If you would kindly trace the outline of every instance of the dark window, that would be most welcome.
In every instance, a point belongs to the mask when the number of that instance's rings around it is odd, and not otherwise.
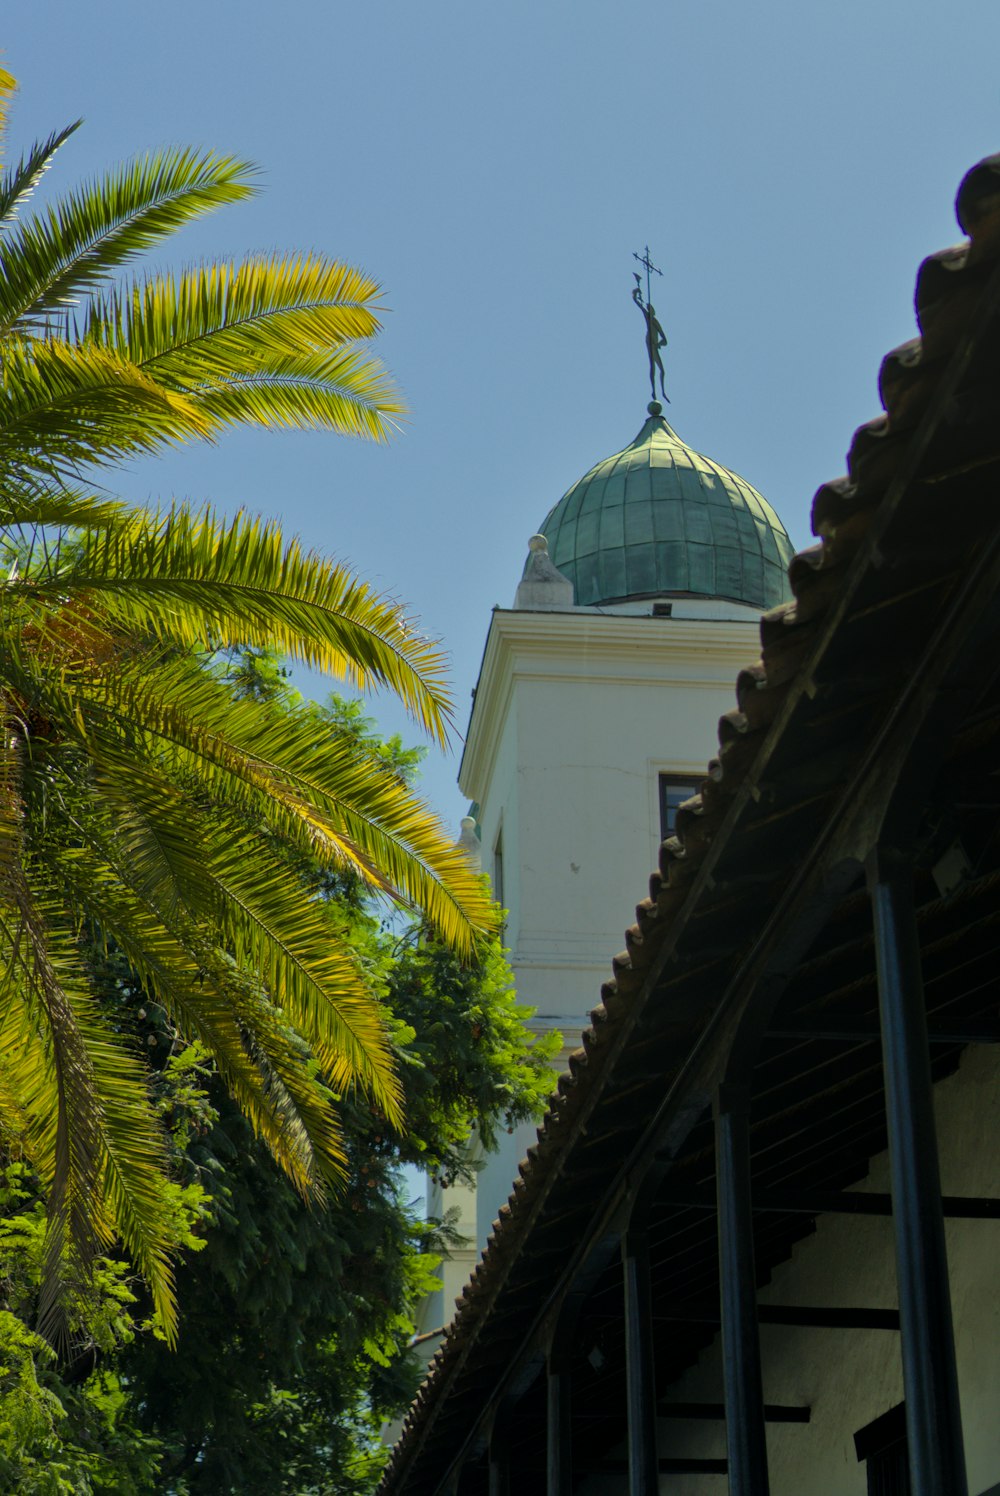
[[[659,779],[660,836],[662,840],[674,834],[677,807],[693,796],[698,790],[702,782],[702,776],[688,776],[666,773],[660,773]]]
[[[905,1404],[900,1404],[854,1434],[858,1461],[866,1463],[867,1479],[868,1496],[909,1496],[911,1492],[906,1435]]]
[[[493,899],[498,904],[505,907],[504,900],[503,851],[503,837],[501,828],[497,835],[493,853],[492,890]]]

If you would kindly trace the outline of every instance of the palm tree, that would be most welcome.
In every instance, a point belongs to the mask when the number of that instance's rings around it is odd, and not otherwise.
[[[389,688],[433,738],[444,742],[451,713],[440,654],[398,609],[345,570],[282,540],[277,528],[242,515],[225,522],[208,511],[136,512],[87,488],[87,469],[246,422],[270,427],[311,425],[381,439],[400,404],[367,342],[377,331],[376,284],[361,272],[311,256],[254,259],[143,279],[115,280],[126,263],[192,218],[251,192],[249,167],[218,156],[175,151],[129,165],[27,218],[25,203],[72,127],[35,146],[0,178],[0,537],[9,567],[0,602],[0,1147],[26,1156],[46,1187],[51,1221],[43,1326],[55,1331],[68,1275],[118,1238],[145,1275],[170,1336],[175,1329],[164,1153],[139,1056],[94,1001],[83,948],[113,944],[184,1036],[203,1043],[257,1130],[304,1193],[319,1192],[343,1165],[331,1095],[357,1088],[387,1117],[399,1121],[399,1095],[379,1009],[347,947],[289,874],[279,849],[292,848],[422,912],[459,951],[469,951],[493,920],[480,886],[429,812],[395,775],[335,736],[319,741],[310,715],[234,698],[210,662],[231,646],[270,646],[364,688]],[[0,72],[0,126],[15,84]]]

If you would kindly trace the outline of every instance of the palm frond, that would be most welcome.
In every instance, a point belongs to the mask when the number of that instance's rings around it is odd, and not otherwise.
[[[20,1143],[47,1190],[48,1228],[39,1311],[39,1332],[57,1342],[65,1335],[65,1269],[71,1258],[80,1262],[85,1270],[100,1244],[102,1221],[94,1206],[99,1197],[100,1159],[100,1115],[92,1065],[68,991],[81,980],[78,962],[66,961],[59,934],[50,925],[51,908],[34,896],[21,876],[13,877],[5,890],[9,901],[0,912],[0,945],[5,973],[0,1009],[0,1040],[8,1081],[13,1078],[28,1126]]]
[[[95,792],[112,803],[123,835],[141,811],[146,854],[137,846],[127,858],[138,880],[152,855],[149,891],[168,912],[195,898],[205,870],[195,829],[206,812],[238,810],[251,825],[265,825],[324,867],[351,869],[374,889],[421,912],[457,950],[465,953],[495,925],[495,914],[476,876],[426,806],[397,778],[376,761],[356,753],[353,742],[320,725],[307,709],[271,709],[256,702],[234,703],[225,687],[187,655],[146,649],[122,656],[89,607],[83,615],[62,616],[62,628],[43,640],[34,630],[21,663],[16,632],[0,643],[0,660],[6,652],[8,678],[23,694],[30,690],[30,664],[45,658],[44,689],[32,702],[43,718],[62,722],[61,733],[74,736],[91,763]],[[97,660],[111,648],[118,668],[67,677],[66,650]],[[217,829],[206,823],[201,832],[211,842]],[[182,784],[199,786],[197,804]],[[153,884],[168,870],[173,883]]]
[[[124,501],[111,497],[100,497],[92,491],[43,475],[22,470],[15,473],[6,473],[0,488],[0,539],[14,549],[18,546],[17,533],[41,529],[66,532],[95,526],[103,528],[132,524],[135,514]],[[58,535],[54,541],[54,549],[62,551]],[[72,535],[64,535],[67,544],[74,544]]]
[[[381,328],[373,306],[380,286],[358,269],[314,256],[272,257],[201,267],[178,277],[166,274],[92,301],[81,340],[109,348],[154,373],[158,378],[182,388],[195,387],[246,365],[254,358],[287,354],[296,349],[329,349],[373,337]]]
[[[158,384],[142,370],[104,349],[79,347],[54,339],[29,344],[9,338],[4,345],[3,378],[0,388],[0,471],[59,475],[100,457],[103,461],[155,450],[170,442],[209,436],[214,428],[210,418],[191,400]]]
[[[114,682],[115,708],[170,748],[187,753],[180,766],[228,805],[239,805],[256,824],[265,822],[324,866],[352,868],[373,888],[421,912],[457,950],[467,954],[480,936],[495,930],[495,912],[463,854],[443,832],[436,817],[399,779],[374,760],[358,756],[352,741],[321,730],[308,708],[268,711],[256,703],[235,704],[205,673],[185,670],[181,662],[165,662],[152,673],[136,666],[118,674]]]
[[[82,979],[79,952],[70,933],[53,925],[51,908],[46,913],[43,949],[35,932],[25,931],[32,958],[23,964],[46,1016],[42,1027],[25,1028],[30,1003],[8,1004],[0,1031],[7,1084],[13,1079],[27,1129],[20,1140],[47,1189],[49,1221],[38,1322],[39,1332],[57,1343],[64,1332],[63,1316],[66,1276],[74,1270],[86,1275],[95,1252],[120,1237],[149,1286],[169,1340],[176,1337],[176,1313],[170,1267],[171,1223],[162,1190],[167,1158],[147,1096],[145,1076],[139,1062],[122,1047],[98,1012]]]
[[[178,279],[167,275],[93,301],[82,335],[83,342],[111,349],[154,375],[168,387],[203,400],[220,421],[282,426],[314,425],[380,440],[387,436],[386,416],[402,413],[404,406],[378,359],[349,345],[372,338],[380,327],[373,305],[379,285],[360,271],[315,257],[274,258],[200,268]]]
[[[62,1330],[62,1272],[69,1246],[86,1263],[96,1248],[98,1229],[87,1204],[97,1191],[97,1108],[90,1063],[67,990],[80,979],[79,971],[60,963],[59,932],[50,926],[51,906],[30,884],[26,863],[23,787],[26,765],[23,729],[4,700],[0,732],[2,736],[2,854],[0,868],[0,1043],[8,1087],[13,1080],[21,1114],[20,1142],[48,1190],[49,1228],[40,1316],[42,1333],[59,1335]]]
[[[328,1097],[287,1024],[260,989],[192,927],[164,920],[154,904],[137,892],[130,877],[132,867],[118,860],[135,846],[111,846],[113,861],[104,859],[100,838],[94,845],[54,854],[73,903],[94,930],[116,942],[149,996],[160,1003],[187,1039],[198,1039],[210,1053],[238,1106],[304,1196],[321,1194],[324,1179],[343,1177],[344,1156],[339,1130]]]
[[[97,1195],[105,1214],[107,1242],[119,1237],[148,1285],[169,1343],[176,1340],[177,1318],[170,1259],[172,1247],[171,1219],[161,1184],[167,1172],[166,1149],[147,1095],[145,1074],[136,1056],[128,1052],[115,1038],[106,1020],[96,1009],[88,992],[75,997],[75,1017],[91,1066],[92,1083],[99,1101],[99,1177]],[[73,951],[74,961],[79,963],[79,952]]]
[[[16,167],[5,170],[0,178],[0,230],[8,230],[12,219],[24,203],[29,198],[60,147],[79,127],[82,121],[77,121],[50,135],[45,141],[35,143],[27,154],[21,158]]]
[[[230,954],[236,966],[257,981],[315,1053],[331,1083],[339,1090],[361,1089],[390,1116],[399,1116],[399,1096],[382,1018],[349,949],[337,939],[322,906],[305,897],[301,889],[274,860],[274,846],[217,809],[208,817],[168,785],[134,771],[129,777],[130,814],[125,810],[125,795],[115,793],[106,776],[102,796],[113,810],[114,826],[106,825],[101,843],[123,885],[162,911],[161,917],[176,930],[185,921],[198,920]],[[77,840],[89,828],[77,824]]]
[[[23,806],[20,796],[20,769],[16,726],[9,701],[0,696],[0,889],[11,887],[19,876],[23,854]]]
[[[37,598],[87,598],[123,629],[151,633],[179,648],[224,648],[231,644],[275,645],[293,658],[346,680],[359,688],[391,690],[426,731],[444,744],[452,709],[445,681],[445,659],[433,641],[420,634],[396,602],[377,594],[345,568],[303,551],[295,540],[285,544],[277,527],[242,514],[223,524],[208,512],[197,515],[174,509],[159,521],[140,518],[127,531],[91,529],[58,576],[14,583]]]
[[[288,876],[262,876],[262,861],[273,858],[273,848],[247,833],[217,850],[208,871],[223,896],[219,926],[238,967],[259,974],[267,990],[319,1059],[331,1084],[338,1090],[360,1089],[372,1098],[390,1118],[400,1122],[400,1094],[381,1014],[367,991],[351,952],[334,938],[320,906],[304,898],[301,890]]]
[[[299,350],[268,362],[261,360],[247,372],[233,371],[230,375],[191,393],[201,409],[220,425],[255,424],[271,429],[312,427],[383,442],[389,426],[385,416],[403,409],[379,359],[362,350],[354,348],[335,352]]]
[[[5,135],[9,113],[9,109],[17,90],[17,82],[13,75],[6,69],[0,66],[0,136]]]
[[[253,191],[249,164],[213,153],[175,150],[145,156],[74,192],[29,222],[20,223],[0,245],[0,330],[47,328],[52,318],[107,279],[109,274],[189,221],[223,205],[245,198]]]

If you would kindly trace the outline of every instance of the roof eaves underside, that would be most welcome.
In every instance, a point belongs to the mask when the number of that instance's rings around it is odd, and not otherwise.
[[[587,1240],[613,1217],[622,1174],[649,1148],[652,1124],[675,1127],[678,1146],[689,1137],[731,1026],[804,906],[836,868],[856,860],[878,781],[893,782],[914,739],[943,711],[956,775],[988,746],[992,766],[1000,726],[995,601],[1000,575],[1000,527],[994,497],[1000,464],[996,392],[1000,377],[1000,157],[970,171],[959,192],[958,214],[971,242],[926,259],[918,275],[916,301],[921,338],[886,356],[879,379],[885,415],[857,430],[850,450],[848,477],[822,486],[813,503],[813,527],[821,544],[794,557],[788,572],[792,601],[763,615],[761,660],[739,674],[736,709],[721,720],[719,750],[698,795],[678,813],[676,838],[669,841],[586,1035],[558,1092],[413,1408],[384,1477],[384,1490],[427,1496],[472,1437],[474,1407],[515,1370],[560,1285],[583,1261]],[[925,949],[944,952],[973,927],[995,936],[996,917],[982,914],[1000,879],[994,836],[992,861],[959,899],[924,901]],[[847,884],[824,895],[840,922],[852,920]]]

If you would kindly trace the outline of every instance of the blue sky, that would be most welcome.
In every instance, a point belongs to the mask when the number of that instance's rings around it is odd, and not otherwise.
[[[626,444],[641,424],[648,395],[641,321],[629,298],[634,252],[647,243],[664,274],[653,295],[666,332],[670,418],[682,438],[743,474],[773,502],[798,546],[807,543],[810,499],[820,481],[840,475],[853,427],[879,413],[875,379],[882,354],[915,334],[911,292],[921,257],[958,239],[952,200],[964,170],[1000,145],[1000,9],[995,0],[967,0],[950,10],[928,0],[835,0],[825,5],[749,0],[512,0],[491,7],[474,0],[368,0],[367,4],[171,0],[170,6],[33,0],[5,16],[4,59],[23,85],[12,128],[17,145],[81,115],[87,121],[53,168],[56,187],[165,142],[210,146],[254,159],[262,168],[260,197],[184,232],[164,263],[278,248],[316,248],[368,268],[386,288],[383,352],[412,411],[404,433],[387,449],[316,434],[247,434],[125,470],[117,487],[135,499],[185,497],[277,515],[311,544],[345,559],[409,606],[452,653],[458,720],[463,729],[492,604],[510,605],[530,536],[559,495],[595,461]],[[457,760],[432,757],[425,766],[424,793],[455,828],[464,806],[453,783]],[[401,726],[399,712],[375,706],[387,729]]]

